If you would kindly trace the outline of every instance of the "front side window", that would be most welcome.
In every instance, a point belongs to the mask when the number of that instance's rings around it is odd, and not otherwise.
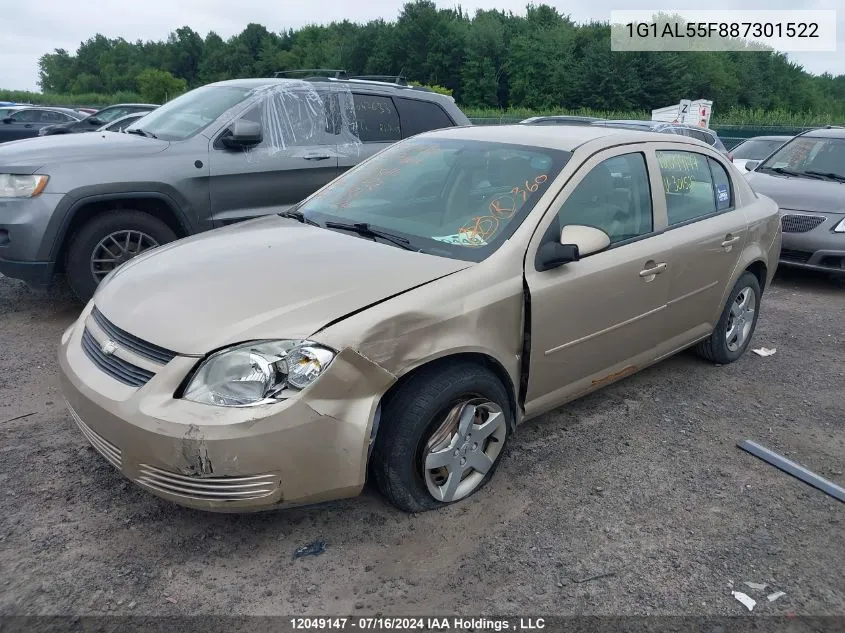
[[[752,139],[742,143],[731,152],[735,159],[754,160],[761,160],[779,148],[785,142],[781,140],[758,140]]]
[[[322,225],[326,222],[361,223],[393,233],[407,239],[412,249],[468,261],[481,261],[497,249],[519,226],[571,156],[570,152],[490,142],[434,138],[415,138],[392,146],[339,177],[298,208],[306,217]]]
[[[569,225],[585,225],[600,229],[609,236],[612,245],[650,233],[653,229],[653,215],[649,180],[644,156],[640,153],[632,153],[610,158],[596,165],[579,183],[564,203],[558,213],[560,228]]]
[[[656,151],[657,157],[663,183],[666,200],[669,226],[673,226],[712,214],[719,210],[730,207],[730,193],[729,182],[725,183],[726,174],[720,177],[722,181],[718,186],[714,182],[707,156],[695,153],[682,151]],[[717,208],[717,199],[719,204],[727,206]]]
[[[767,159],[759,166],[757,171],[769,171],[786,175],[813,178],[828,178],[834,180],[840,180],[845,179],[845,138],[830,138],[802,136],[790,141]]]
[[[128,129],[140,129],[161,139],[173,141],[184,140],[196,134],[218,119],[225,112],[243,101],[252,90],[244,87],[210,85],[195,89],[180,96],[152,111],[142,119],[131,125]]]
[[[31,123],[40,122],[42,117],[43,111],[41,110],[21,110],[11,115],[10,117],[13,121],[23,123]]]

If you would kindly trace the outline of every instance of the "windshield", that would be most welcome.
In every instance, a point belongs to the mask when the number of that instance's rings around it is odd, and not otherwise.
[[[298,207],[308,221],[324,222],[362,223],[405,239],[412,250],[469,261],[481,261],[497,249],[518,227],[572,155],[563,151],[498,143],[428,137],[414,139],[396,144],[338,178]]]
[[[732,151],[734,159],[760,160],[766,157],[785,143],[787,139],[781,140],[756,140],[752,139],[742,143]]]
[[[127,130],[140,129],[161,139],[174,141],[183,140],[195,135],[218,118],[225,112],[243,100],[250,93],[251,88],[228,86],[205,86],[191,91],[159,107],[128,127]]]
[[[832,138],[801,136],[790,141],[766,160],[758,167],[758,171],[774,171],[781,170],[788,171],[790,175],[800,176],[806,173],[810,177],[816,174],[833,174],[840,178],[845,178],[845,138]]]

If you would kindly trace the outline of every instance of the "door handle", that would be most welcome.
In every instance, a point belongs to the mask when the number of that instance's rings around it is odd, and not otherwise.
[[[306,160],[311,160],[315,161],[326,160],[330,158],[332,158],[328,155],[308,155],[304,156],[305,161]]]
[[[725,239],[720,245],[725,248],[729,247],[737,242],[741,239],[741,236],[728,234]]]
[[[639,272],[639,276],[644,278],[653,276],[661,273],[667,269],[667,263],[658,263],[652,267],[643,269]]]

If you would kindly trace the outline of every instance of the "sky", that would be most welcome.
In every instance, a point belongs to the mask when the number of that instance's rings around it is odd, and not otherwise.
[[[62,47],[74,54],[80,43],[98,33],[110,38],[122,37],[128,41],[143,40],[165,40],[171,31],[188,25],[204,37],[211,29],[225,39],[240,32],[249,22],[256,22],[276,32],[292,28],[346,19],[359,23],[378,18],[394,20],[398,15],[404,0],[368,0],[361,2],[346,0],[311,0],[307,2],[252,0],[168,0],[110,0],[89,5],[65,0],[0,0],[0,89],[38,90],[38,60],[41,55]],[[611,9],[687,10],[700,9],[792,9],[798,5],[792,0],[695,0],[570,0],[566,2],[534,0],[536,4],[542,3],[554,6],[577,22],[609,19]],[[845,0],[807,0],[802,9],[837,9],[837,52],[789,54],[791,59],[813,73],[845,74]],[[444,8],[459,6],[472,13],[479,8],[509,10],[522,15],[529,0],[436,0],[437,5]]]

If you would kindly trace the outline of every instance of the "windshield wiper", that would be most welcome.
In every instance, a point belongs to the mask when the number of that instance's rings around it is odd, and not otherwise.
[[[367,223],[347,223],[328,221],[324,224],[326,228],[350,231],[364,237],[380,238],[392,243],[397,246],[406,250],[414,251],[418,250],[410,246],[410,242],[407,239],[382,230],[373,228]]]
[[[845,176],[832,172],[822,172],[809,170],[804,173],[815,175],[840,182],[845,182]]]
[[[807,172],[789,169],[781,167],[765,167],[764,169],[768,171],[772,171],[780,174],[789,176],[806,177],[813,179],[821,179],[821,176],[815,175],[811,172]]]
[[[139,128],[130,129],[124,130],[126,133],[140,135],[149,138],[157,139],[158,137],[152,133]]]
[[[293,219],[303,223],[309,224],[315,226],[320,226],[316,221],[306,218],[301,211],[293,210],[289,210],[287,211],[281,212],[277,215],[280,217]]]

